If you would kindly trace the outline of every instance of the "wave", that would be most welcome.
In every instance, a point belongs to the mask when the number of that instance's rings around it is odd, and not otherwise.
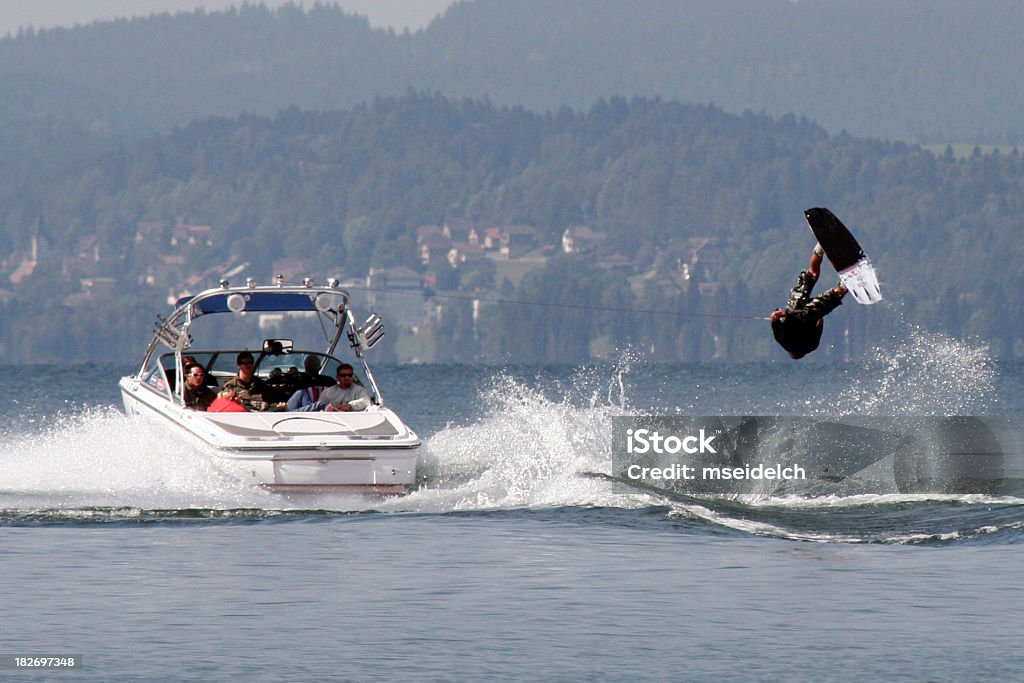
[[[969,543],[1023,543],[1024,537],[1024,499],[1013,497],[902,495],[875,495],[817,500],[795,499],[748,505],[738,502],[722,510],[719,501],[670,503],[670,516],[722,527],[743,534],[788,540],[827,543],[903,545],[939,545]]]

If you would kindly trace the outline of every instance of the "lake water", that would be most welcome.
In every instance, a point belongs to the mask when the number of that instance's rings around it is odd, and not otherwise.
[[[1018,415],[1024,412],[1024,365],[992,363],[983,347],[920,333],[875,358],[839,365],[787,361],[743,366],[646,364],[640,354],[625,354],[614,363],[584,367],[381,366],[375,369],[386,399],[425,439],[421,485],[407,497],[382,499],[337,495],[279,495],[256,489],[221,461],[193,450],[169,432],[121,414],[116,382],[132,365],[0,367],[0,425],[0,655],[73,654],[83,657],[77,671],[0,670],[0,680],[368,680],[1017,681],[1024,666],[1019,636],[1024,632],[1024,498],[1013,495],[872,493],[700,498],[644,491],[622,493],[599,475],[610,472],[611,418],[618,415],[834,415],[841,414]]]

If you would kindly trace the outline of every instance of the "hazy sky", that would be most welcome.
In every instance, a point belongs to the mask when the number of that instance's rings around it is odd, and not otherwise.
[[[0,36],[17,31],[19,27],[31,25],[36,28],[47,28],[59,26],[71,26],[122,17],[145,16],[152,13],[190,11],[200,7],[210,10],[219,10],[242,4],[242,0],[0,0]],[[423,27],[457,0],[331,0],[349,12],[366,16],[373,26],[390,26],[398,30],[408,27],[412,31]],[[290,0],[250,0],[251,4],[263,3],[271,8],[287,4]],[[316,0],[299,0],[296,4],[312,6]]]

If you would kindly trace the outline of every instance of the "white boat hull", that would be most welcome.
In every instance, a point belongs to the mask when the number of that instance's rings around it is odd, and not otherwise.
[[[239,462],[261,486],[280,491],[309,491],[338,490],[384,494],[402,493],[415,483],[420,440],[390,409],[374,407],[364,412],[323,412],[301,413],[279,412],[214,413],[190,410],[171,402],[132,375],[121,379],[120,386],[127,414],[159,419],[201,444],[209,447],[220,457]]]

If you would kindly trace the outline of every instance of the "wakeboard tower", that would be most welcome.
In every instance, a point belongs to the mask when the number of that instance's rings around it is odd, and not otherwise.
[[[808,225],[838,274],[842,283],[859,304],[873,304],[883,299],[875,270],[869,259],[853,235],[846,227],[828,208],[809,208],[804,212]]]

